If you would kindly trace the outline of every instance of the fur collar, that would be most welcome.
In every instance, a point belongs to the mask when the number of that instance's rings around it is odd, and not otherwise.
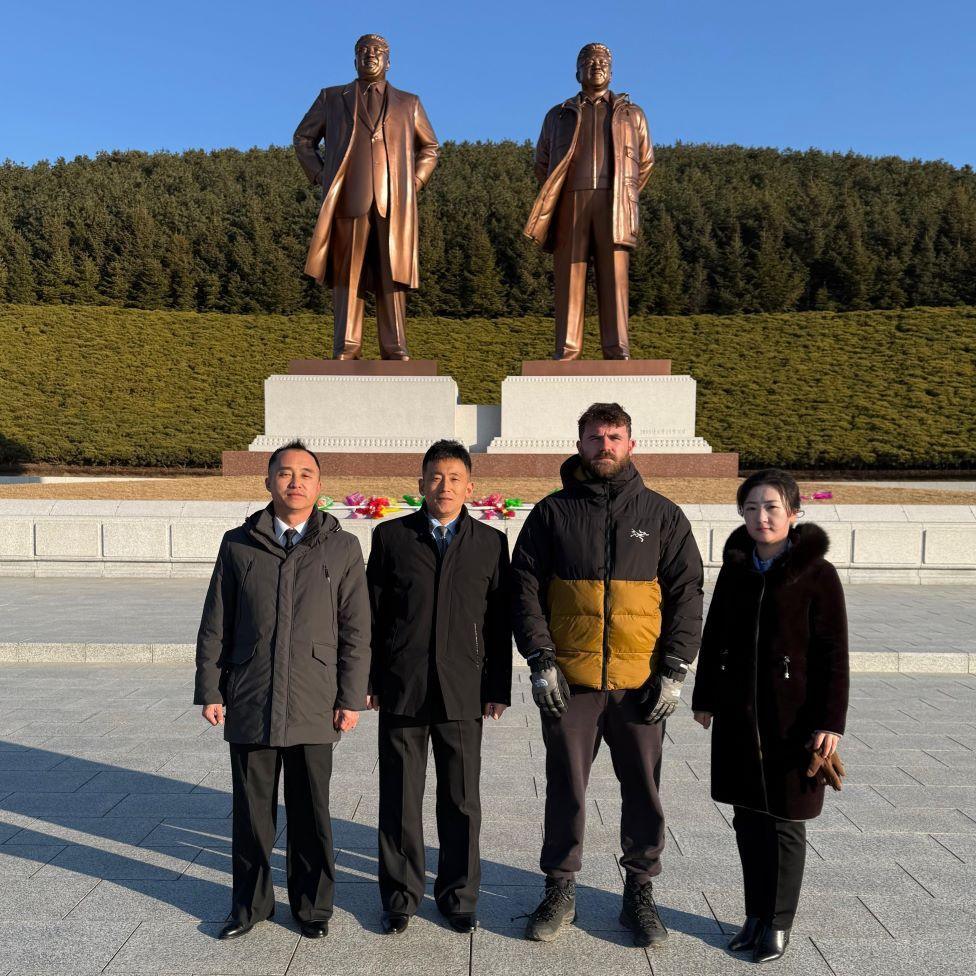
[[[788,577],[794,579],[808,569],[816,562],[824,557],[829,549],[829,539],[825,531],[813,522],[796,525],[790,532],[791,549],[776,563],[783,566]],[[725,544],[723,552],[723,562],[727,565],[754,571],[752,556],[756,545],[750,537],[745,526],[740,526],[729,537]]]

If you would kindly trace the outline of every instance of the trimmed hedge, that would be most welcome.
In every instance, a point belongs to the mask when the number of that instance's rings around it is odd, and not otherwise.
[[[976,465],[976,354],[976,308],[635,318],[630,325],[634,358],[671,358],[675,374],[691,374],[698,382],[698,432],[718,451],[738,451],[745,468],[772,463],[791,467],[960,467]],[[332,322],[312,314],[251,316],[91,307],[1,305],[0,310],[0,460],[87,464],[202,466],[218,464],[222,449],[244,449],[263,427],[263,379],[286,370],[288,360],[326,355]],[[551,356],[552,321],[536,317],[487,320],[411,319],[407,327],[413,356],[439,360],[440,372],[456,377],[464,403],[497,403],[503,377],[520,372],[521,361]],[[588,322],[584,357],[599,357],[595,322]],[[376,357],[375,330],[368,326],[369,356]]]

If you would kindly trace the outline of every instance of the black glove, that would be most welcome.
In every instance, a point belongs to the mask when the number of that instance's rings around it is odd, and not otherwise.
[[[568,703],[571,696],[568,683],[557,665],[552,649],[544,648],[529,656],[528,661],[531,671],[532,697],[544,716],[559,718],[568,708]]]
[[[678,661],[676,667],[664,662],[642,687],[639,702],[642,721],[646,724],[655,724],[668,718],[675,710],[680,700],[683,681],[687,671],[687,665]]]

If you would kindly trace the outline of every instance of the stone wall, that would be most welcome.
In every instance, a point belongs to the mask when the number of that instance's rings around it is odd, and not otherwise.
[[[168,577],[209,575],[222,534],[267,503],[263,502],[95,501],[41,501],[4,499],[0,501],[0,576]],[[976,583],[976,507],[944,506],[815,505],[808,510],[807,520],[821,524],[831,538],[831,558],[845,582],[938,583]],[[725,539],[741,522],[733,506],[682,505],[691,522],[710,579],[716,576]],[[347,518],[343,526],[357,537],[367,557],[374,521]],[[505,533],[513,546],[526,512],[514,520],[490,523]]]

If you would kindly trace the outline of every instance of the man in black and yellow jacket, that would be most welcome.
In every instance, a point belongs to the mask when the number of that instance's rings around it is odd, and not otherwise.
[[[585,792],[591,766],[602,739],[607,743],[621,788],[621,839],[626,880],[621,921],[633,930],[636,945],[661,944],[668,936],[654,904],[651,879],[660,873],[665,830],[659,791],[664,721],[677,705],[685,676],[699,649],[702,609],[702,561],[687,518],[673,502],[646,488],[632,461],[631,417],[617,404],[593,404],[579,419],[578,453],[560,468],[564,488],[540,502],[527,519],[513,554],[514,629],[517,645],[531,666],[533,698],[541,709],[547,780],[544,841],[539,865],[546,875],[546,894],[527,925],[527,938],[548,942],[575,919],[575,874],[580,870],[585,820]]]

